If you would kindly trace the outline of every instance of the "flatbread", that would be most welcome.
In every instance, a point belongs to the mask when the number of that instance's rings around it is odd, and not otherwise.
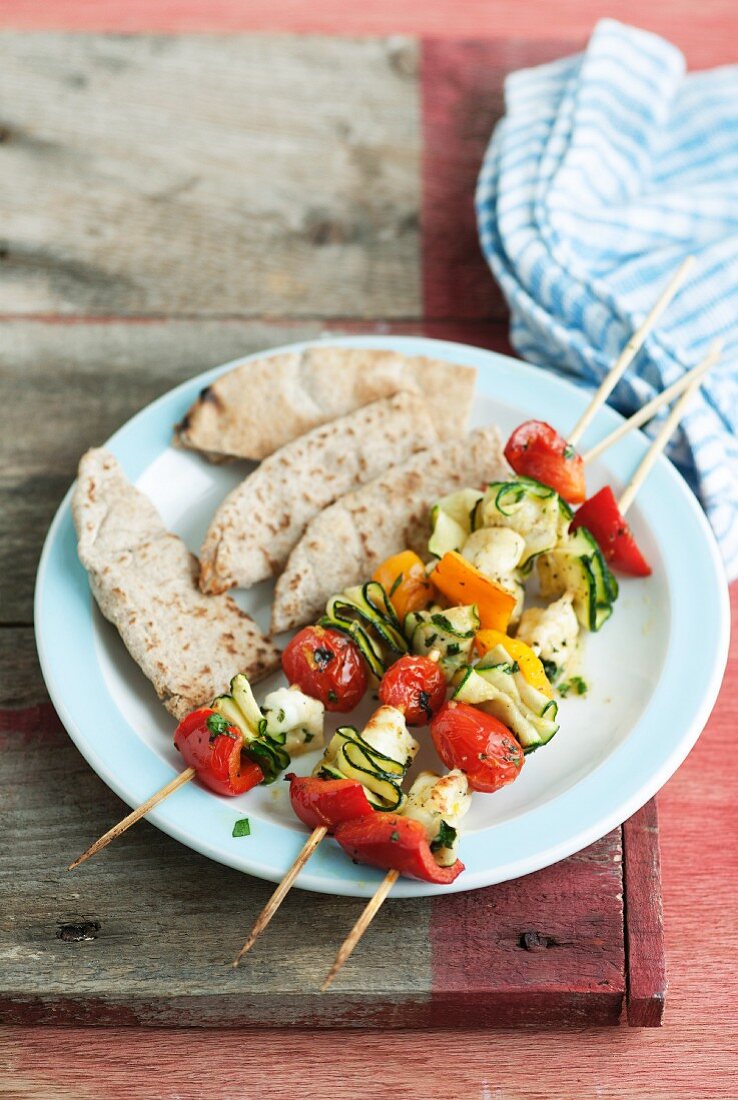
[[[312,430],[272,454],[226,498],[212,520],[201,551],[200,588],[207,593],[221,593],[236,585],[245,588],[280,571],[310,521],[331,503],[415,452],[436,442],[437,436],[424,399],[415,394],[403,392],[370,404],[354,412]]]
[[[114,457],[103,449],[94,449],[83,455],[72,503],[80,560],[88,572],[91,589],[103,615],[116,627],[131,655],[153,685],[168,711],[178,720],[227,689],[232,675],[241,671],[251,680],[258,680],[279,664],[279,651],[261,632],[255,623],[227,596],[204,597],[197,586],[198,562],[178,537],[166,530],[152,502],[127,481]]]
[[[280,633],[309,621],[321,613],[331,595],[368,579],[378,564],[391,555],[407,548],[413,549],[426,559],[429,533],[429,510],[439,497],[464,487],[482,487],[486,482],[509,476],[509,469],[503,457],[501,439],[496,428],[492,426],[476,430],[468,435],[417,453],[403,463],[337,501],[312,521],[290,556],[285,570],[277,582],[272,617],[272,632]]]
[[[199,451],[212,458],[237,457],[260,460],[314,428],[404,389],[425,395],[440,439],[454,438],[465,431],[475,385],[476,369],[422,357],[409,357],[387,350],[320,346],[244,362],[205,388],[174,431],[175,443]]]

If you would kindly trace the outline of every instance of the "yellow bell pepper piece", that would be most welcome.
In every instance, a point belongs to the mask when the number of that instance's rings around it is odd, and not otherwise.
[[[485,629],[477,632],[475,636],[475,647],[481,656],[498,645],[502,645],[512,659],[517,662],[523,675],[529,684],[550,698],[554,697],[553,689],[547,677],[541,660],[525,642],[508,636],[499,630]]]
[[[412,551],[405,550],[387,559],[375,570],[372,579],[384,587],[401,623],[409,612],[423,610],[433,601],[433,590],[427,575],[425,566],[419,556]]]
[[[516,598],[498,585],[455,551],[444,554],[431,574],[431,583],[454,605],[476,605],[482,629],[495,629],[505,632],[516,604]]]

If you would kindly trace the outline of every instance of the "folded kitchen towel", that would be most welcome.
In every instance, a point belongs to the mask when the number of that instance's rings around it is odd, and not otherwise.
[[[724,355],[696,398],[668,452],[701,499],[721,547],[729,577],[738,577],[738,140],[738,65],[686,76],[684,58],[678,50],[657,36],[605,19],[597,25],[585,53],[508,76],[505,86],[506,114],[494,131],[479,177],[476,200],[482,248],[511,308],[511,342],[526,359],[577,377],[586,385],[596,386],[685,255],[694,254],[697,262],[685,284],[610,400],[626,416],[700,360],[716,336],[725,339]]]

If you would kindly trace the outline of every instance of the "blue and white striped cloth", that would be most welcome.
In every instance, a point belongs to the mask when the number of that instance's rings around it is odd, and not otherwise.
[[[683,258],[694,253],[698,262],[610,401],[627,416],[697,362],[717,335],[725,339],[723,358],[707,378],[669,452],[701,499],[720,544],[729,577],[738,577],[738,143],[738,65],[687,76],[680,51],[654,35],[608,20],[598,23],[584,54],[509,75],[505,85],[506,114],[494,131],[477,185],[477,216],[483,250],[511,308],[511,341],[524,358],[579,378],[585,385],[596,385]]]

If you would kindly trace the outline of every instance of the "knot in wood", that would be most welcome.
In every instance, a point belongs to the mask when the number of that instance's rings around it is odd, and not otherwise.
[[[95,920],[60,924],[56,933],[57,938],[65,942],[70,942],[91,941],[96,939],[101,927],[100,922]]]
[[[519,946],[528,951],[539,951],[547,949],[557,945],[557,941],[554,937],[543,934],[536,931],[527,931],[521,933],[519,937]]]

